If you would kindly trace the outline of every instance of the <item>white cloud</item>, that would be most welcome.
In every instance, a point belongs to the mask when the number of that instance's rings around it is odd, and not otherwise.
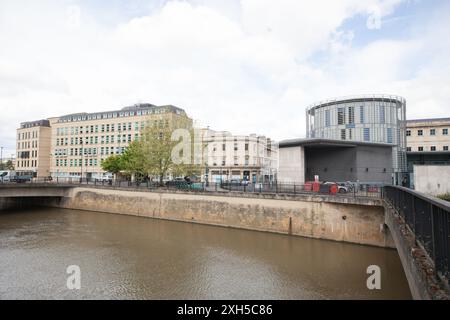
[[[384,92],[404,95],[408,100],[409,114],[415,116],[427,115],[420,110],[425,103],[437,115],[444,113],[444,104],[450,97],[448,63],[446,44],[435,40],[444,38],[449,24],[443,21],[438,25],[424,21],[430,27],[402,40],[381,39],[360,47],[353,47],[355,32],[341,29],[343,22],[358,15],[367,16],[376,9],[381,19],[395,12],[400,0],[293,1],[245,0],[233,2],[193,0],[162,3],[153,11],[114,26],[101,24],[89,8],[76,1],[45,1],[30,4],[25,9],[14,1],[5,1],[0,4],[0,107],[3,113],[0,123],[0,143],[13,149],[16,129],[20,122],[80,111],[109,110],[142,101],[158,104],[174,104],[185,109],[193,117],[214,128],[244,133],[256,132],[278,138],[289,138],[304,135],[304,108],[312,102],[334,96],[362,93]],[[315,60],[317,53],[324,56],[320,63]],[[427,52],[431,52],[434,59],[429,59]],[[436,29],[443,33],[436,37]]]

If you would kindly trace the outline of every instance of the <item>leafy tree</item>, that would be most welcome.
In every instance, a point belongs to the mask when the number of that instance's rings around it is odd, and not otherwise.
[[[158,125],[149,125],[144,130],[141,137],[140,145],[142,149],[142,154],[144,158],[144,167],[146,172],[150,175],[156,176],[162,185],[164,177],[170,172],[174,165],[172,159],[172,150],[178,142],[171,140],[172,129],[170,126]]]
[[[0,166],[0,170],[14,170],[14,165],[12,161],[10,160],[6,161],[5,163],[1,163]]]
[[[124,170],[130,175],[134,174],[136,175],[147,176],[147,170],[145,161],[144,146],[141,141],[132,141],[121,156],[121,161],[123,170]]]
[[[123,168],[122,157],[118,155],[111,155],[111,156],[102,161],[101,166],[103,170],[113,173],[115,175],[121,171],[123,170]]]

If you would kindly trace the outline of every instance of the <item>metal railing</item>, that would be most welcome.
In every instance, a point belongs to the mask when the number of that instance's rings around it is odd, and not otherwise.
[[[246,183],[242,182],[236,183],[219,182],[215,183],[176,181],[172,181],[166,182],[161,185],[158,181],[144,180],[140,181],[99,179],[58,177],[60,178],[34,178],[28,181],[10,182],[0,182],[0,186],[9,184],[26,185],[40,184],[53,185],[81,185],[123,188],[146,189],[163,189],[180,190],[198,192],[225,192],[229,193],[233,192],[246,193],[269,194],[302,195],[313,195],[317,194],[334,196],[359,197],[382,198],[383,190],[383,186],[372,184],[347,185],[343,186],[319,183],[315,187],[313,183],[305,184],[265,183]]]
[[[239,184],[231,183],[221,183],[220,187],[225,190],[243,192],[261,193],[284,194],[296,195],[307,194],[319,194],[339,196],[382,198],[383,186],[371,184],[345,185],[338,185],[318,183],[316,188],[313,183],[307,184],[294,184],[278,183],[272,182],[274,183],[259,183],[249,184],[237,183]]]
[[[446,202],[417,192],[406,188],[389,186],[385,188],[384,199],[392,205],[405,222],[415,236],[417,242],[424,248],[431,259],[434,263],[436,271],[439,277],[444,277],[445,281],[448,281],[450,274],[450,204]]]

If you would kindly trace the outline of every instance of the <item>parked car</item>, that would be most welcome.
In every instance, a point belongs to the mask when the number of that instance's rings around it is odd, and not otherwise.
[[[337,187],[337,192],[342,194],[351,192],[349,186],[337,183],[338,182],[325,182],[322,184],[327,185],[336,185]]]

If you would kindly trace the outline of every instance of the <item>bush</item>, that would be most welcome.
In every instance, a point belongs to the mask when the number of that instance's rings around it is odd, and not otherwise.
[[[446,194],[439,195],[436,197],[442,200],[449,201],[450,203],[450,194],[448,193]]]

